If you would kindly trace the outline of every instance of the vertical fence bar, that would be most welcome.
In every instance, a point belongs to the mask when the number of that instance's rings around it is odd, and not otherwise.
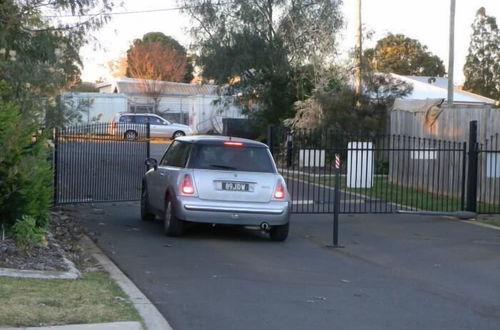
[[[467,142],[463,142],[462,153],[462,172],[461,193],[461,210],[463,211],[465,210],[466,192],[466,188],[467,168]]]
[[[150,158],[150,146],[151,136],[150,132],[151,126],[149,122],[147,123],[146,132],[146,144],[147,142],[146,148],[147,158]],[[148,169],[149,171],[149,168]]]
[[[334,206],[334,211],[333,234],[333,247],[339,247],[339,229],[340,195],[340,176],[341,168],[340,166],[336,166],[335,171],[335,183]]]
[[[492,158],[495,154],[494,161],[495,164],[492,170],[492,175],[494,180],[493,183],[493,188],[492,213],[499,213],[500,211],[499,205],[500,203],[500,199],[497,193],[500,189],[497,189],[497,184],[500,180],[500,174],[499,172],[500,164],[498,163],[500,158],[499,137],[499,133],[495,134],[495,146],[493,150],[496,152],[492,154]],[[493,144],[492,142],[492,146],[493,148]]]
[[[267,130],[267,144],[270,150],[272,155],[275,156],[274,150],[273,145],[274,147],[273,138],[274,126],[272,125],[268,125]]]
[[[476,212],[477,208],[477,199],[478,159],[477,131],[477,121],[471,121],[469,129],[469,145],[468,160],[467,193],[467,205],[466,210],[472,212]]]
[[[53,203],[55,206],[58,202],[58,173],[59,175],[58,166],[58,130],[56,126],[54,129],[53,127],[53,141],[54,145],[53,160]]]

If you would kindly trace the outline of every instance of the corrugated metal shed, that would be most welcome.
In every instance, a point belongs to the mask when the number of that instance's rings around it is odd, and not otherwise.
[[[210,84],[202,84],[204,85],[161,81],[156,81],[128,78],[123,78],[112,82],[102,83],[97,86],[101,93],[121,93],[129,95],[144,95],[144,84],[149,84],[154,87],[155,90],[161,91],[161,95],[166,96],[183,96],[206,95],[217,95],[217,86]]]

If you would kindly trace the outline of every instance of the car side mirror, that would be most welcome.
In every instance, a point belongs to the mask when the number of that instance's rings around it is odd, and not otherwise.
[[[148,170],[151,168],[154,168],[154,170],[157,170],[158,166],[158,163],[156,159],[152,158],[148,158],[145,160],[145,164]]]

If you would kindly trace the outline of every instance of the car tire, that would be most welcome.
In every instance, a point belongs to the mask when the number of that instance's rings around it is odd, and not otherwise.
[[[270,237],[272,241],[284,241],[287,239],[289,232],[289,223],[283,225],[276,226],[272,226],[270,230]]]
[[[165,204],[164,216],[163,217],[164,229],[164,233],[168,236],[174,237],[181,236],[184,231],[184,222],[176,217],[174,212],[172,203],[170,198],[168,198]]]
[[[141,214],[141,220],[144,221],[152,221],[156,218],[154,214],[150,212],[148,200],[149,200],[147,189],[146,185],[144,184],[142,185],[141,194],[141,210],[140,208]]]
[[[129,130],[124,133],[124,139],[129,141],[133,141],[137,140],[138,135],[136,131],[132,130]]]
[[[187,135],[182,131],[178,131],[174,132],[174,133],[172,137],[174,139],[178,137],[181,137]]]

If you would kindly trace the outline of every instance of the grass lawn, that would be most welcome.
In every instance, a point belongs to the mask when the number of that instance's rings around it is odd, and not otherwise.
[[[450,212],[462,210],[462,204],[460,199],[456,197],[442,195],[421,190],[406,186],[396,185],[389,182],[387,176],[374,176],[373,186],[370,188],[347,188],[346,177],[342,175],[341,180],[341,189],[346,192],[356,193],[365,196],[388,201],[414,209],[433,211],[445,211]],[[318,183],[329,186],[334,186],[334,176],[328,177],[315,178],[306,175],[297,177],[302,180],[308,180],[312,183]],[[477,202],[478,213],[500,213],[500,204],[495,205]]]
[[[35,326],[126,321],[142,321],[140,316],[126,296],[114,281],[104,272],[89,272],[84,274],[82,278],[75,280],[60,280],[28,279],[0,277],[0,326]]]
[[[478,218],[477,220],[483,223],[491,225],[498,227],[500,227],[500,218],[491,218],[485,217],[483,218]]]

